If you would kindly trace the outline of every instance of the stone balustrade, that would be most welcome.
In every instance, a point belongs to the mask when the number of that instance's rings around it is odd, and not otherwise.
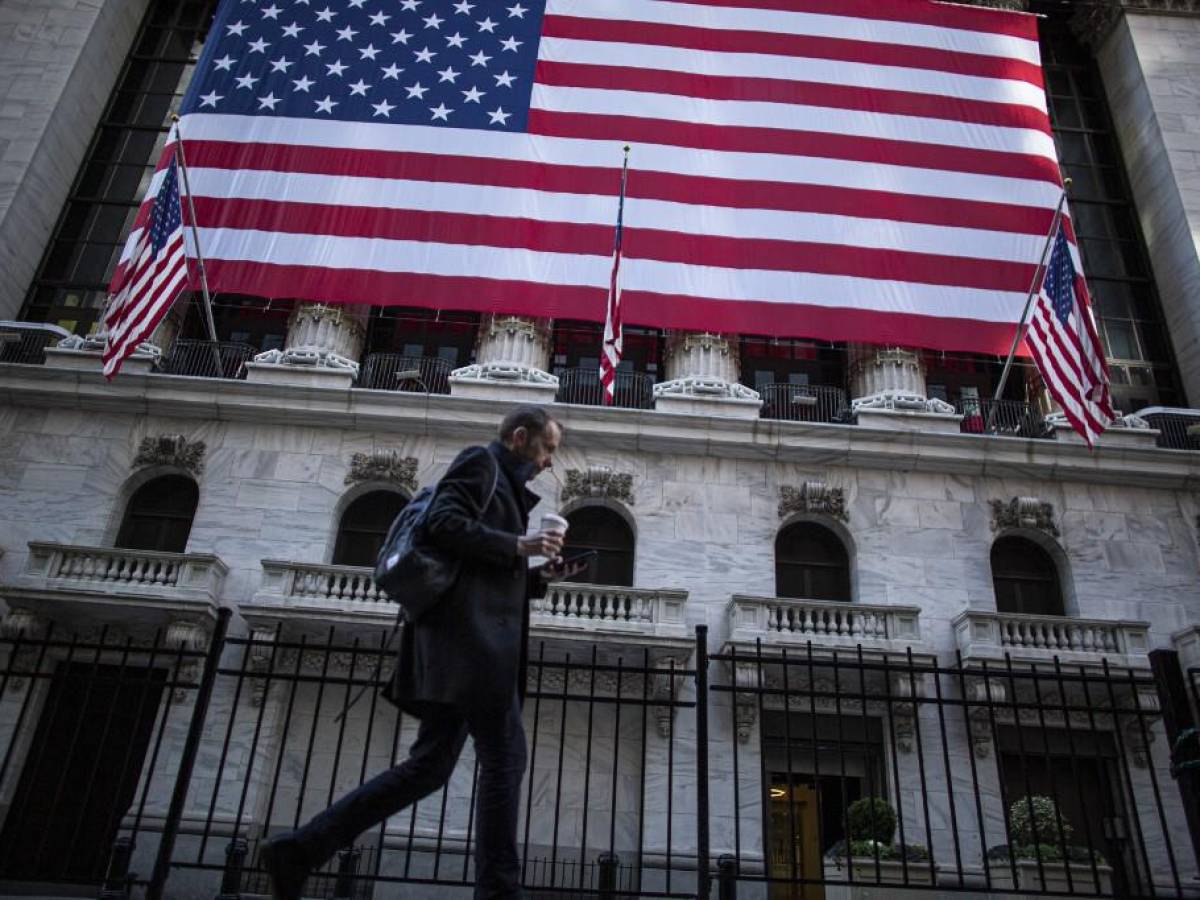
[[[387,604],[393,613],[395,612],[385,592],[374,583],[371,568],[268,560],[262,562],[264,583],[255,598],[273,599],[279,602],[306,605],[327,603],[341,606],[347,604]]]
[[[1006,655],[1017,661],[1048,662],[1056,657],[1069,662],[1097,662],[1106,656],[1124,665],[1148,665],[1149,623],[1114,620],[1099,620],[1043,615],[1029,615],[972,610],[960,614],[952,624],[963,659],[1003,659]]]
[[[752,645],[761,640],[764,646],[803,646],[811,642],[815,649],[825,645],[877,647],[902,651],[906,647],[920,642],[919,608],[910,606],[874,605],[818,600],[734,595],[727,608],[731,643],[737,645]]]
[[[635,588],[573,583],[556,583],[549,586],[544,597],[530,601],[534,624],[573,621],[583,625],[622,626],[643,630],[647,633],[676,633],[681,637],[687,637],[684,615],[687,595],[685,591]]]

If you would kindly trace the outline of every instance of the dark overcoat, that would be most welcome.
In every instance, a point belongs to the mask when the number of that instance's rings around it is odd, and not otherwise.
[[[540,498],[524,486],[533,467],[496,441],[488,447],[472,446],[461,452],[443,476],[428,513],[426,533],[432,543],[462,561],[458,578],[446,596],[416,622],[405,625],[401,632],[392,697],[404,711],[421,717],[433,704],[463,707],[477,703],[506,711],[515,691],[523,696],[525,652],[529,625],[529,597],[544,590],[540,577],[517,552],[517,538],[526,532],[529,512]],[[495,495],[480,514],[498,465]]]

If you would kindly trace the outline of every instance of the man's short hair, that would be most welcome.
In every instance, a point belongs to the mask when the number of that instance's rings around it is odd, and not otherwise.
[[[523,405],[514,409],[505,416],[499,427],[499,436],[502,441],[510,441],[516,429],[524,426],[531,436],[543,434],[551,423],[558,425],[561,431],[562,425],[543,406]]]

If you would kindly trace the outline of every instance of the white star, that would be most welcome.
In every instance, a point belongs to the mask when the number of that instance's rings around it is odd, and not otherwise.
[[[286,57],[282,57],[279,59],[271,62],[272,70],[286,73],[288,67],[294,63],[286,59]]]
[[[251,42],[248,46],[250,52],[261,52],[265,53],[265,50],[270,44],[261,39]]]
[[[487,63],[492,57],[485,54],[482,50],[477,53],[469,57],[472,61],[472,66],[482,66],[486,67]]]
[[[267,18],[277,20],[279,14],[282,10],[274,5],[262,10],[262,15],[264,19]]]
[[[457,32],[453,35],[449,36],[446,38],[448,46],[459,48],[461,49],[466,39]]]
[[[415,11],[420,4],[421,0],[404,0],[401,4],[401,8],[406,11]]]
[[[306,55],[314,55],[319,57],[320,53],[327,47],[319,43],[318,41],[314,40],[312,44],[304,45],[306,51]]]
[[[388,19],[392,18],[380,12],[378,12],[370,17],[371,24],[383,27]]]
[[[316,102],[316,112],[321,112],[332,113],[332,107],[338,105],[338,101],[333,101],[328,94],[325,99]]]
[[[241,37],[243,32],[248,26],[239,20],[238,22],[227,26],[228,31],[227,34],[232,35],[236,34],[237,36]]]
[[[340,59],[331,64],[326,64],[327,74],[332,75],[340,76],[349,67],[340,63]]]
[[[476,87],[472,86],[469,91],[461,91],[464,94],[465,102],[473,102],[478,103],[480,98],[485,95],[486,92],[479,91]]]
[[[438,72],[440,76],[439,82],[444,82],[448,81],[454,83],[459,74],[461,74],[448,65],[447,68]]]
[[[201,106],[210,106],[214,108],[219,100],[223,99],[223,95],[218,95],[214,90],[208,94],[201,96]]]
[[[367,84],[360,78],[357,83],[349,85],[351,92],[351,96],[358,95],[365,96],[370,85]]]
[[[457,14],[469,14],[475,5],[465,0],[460,0],[460,2],[454,4],[454,8]]]
[[[381,50],[374,48],[373,44],[369,44],[368,46],[359,50],[361,59],[371,59],[373,62]]]
[[[315,81],[311,80],[306,75],[299,79],[294,81],[295,86],[294,90],[299,91],[307,92],[312,85],[316,83]]]
[[[436,52],[431,51],[426,47],[419,51],[415,51],[416,62],[425,62],[429,63],[436,54]]]
[[[507,8],[510,17],[515,17],[523,19],[524,15],[528,10],[520,5],[519,2],[512,7]]]
[[[408,94],[408,98],[414,98],[423,99],[424,93],[430,89],[424,87],[418,82],[413,85],[406,87]]]
[[[515,76],[510,75],[506,70],[501,74],[492,76],[496,79],[497,86],[510,87],[515,80]]]
[[[452,109],[445,107],[444,103],[440,103],[437,107],[431,107],[430,109],[432,113],[432,120],[437,120],[448,121],[448,114],[454,111]]]
[[[439,17],[435,13],[423,19],[426,28],[430,28],[439,29],[444,20]]]
[[[488,113],[490,120],[489,124],[497,124],[506,125],[506,120],[513,114],[504,112],[501,106],[496,110]]]
[[[303,28],[294,23],[283,28],[283,36],[288,37],[298,37],[300,31],[304,30]]]
[[[501,43],[503,50],[510,50],[517,53],[517,48],[524,42],[518,41],[514,38],[511,37],[501,41]]]
[[[390,34],[393,39],[393,44],[399,43],[406,44],[412,35],[403,29],[401,31]]]
[[[327,6],[325,9],[316,13],[316,21],[332,22],[332,17],[337,14]]]
[[[236,79],[238,88],[252,89],[253,85],[260,79],[250,74],[246,74]]]
[[[350,8],[362,8],[366,0],[349,0],[348,4]]]
[[[339,41],[340,40],[345,40],[350,41],[354,35],[358,33],[357,31],[348,26],[343,29],[337,31]]]
[[[306,5],[306,6],[310,5],[310,0],[292,0],[297,5]]]
[[[220,70],[231,71],[231,65],[237,61],[227,54],[220,59],[214,61],[215,70]]]
[[[390,118],[390,111],[396,107],[388,103],[386,99],[377,104],[372,104],[374,111],[374,116],[378,116],[380,115]]]
[[[269,109],[274,112],[275,104],[279,103],[280,99],[274,97],[273,92],[267,95],[259,98],[260,109]]]
[[[497,24],[488,17],[477,22],[480,31],[486,31],[490,33],[494,33],[494,30]]]
[[[386,68],[382,69],[384,79],[392,78],[398,80],[398,74],[404,70],[393,63],[393,64]]]

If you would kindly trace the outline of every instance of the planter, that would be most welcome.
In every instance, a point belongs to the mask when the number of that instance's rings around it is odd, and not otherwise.
[[[1017,883],[1014,889],[1040,893],[1053,892],[1090,895],[1110,893],[1112,869],[1109,865],[1097,863],[1094,871],[1091,864],[1082,862],[1043,861],[1039,873],[1039,865],[1036,859],[1018,859],[1015,863]],[[1014,890],[1012,868],[1007,861],[990,860],[991,885],[994,890]],[[1067,876],[1068,865],[1070,869],[1070,885]],[[1095,879],[1099,876],[1099,886]]]
[[[824,863],[824,878],[826,882],[844,882],[867,886],[888,884],[933,885],[934,881],[929,860],[903,862],[899,860],[878,860],[867,856],[850,858],[848,868],[844,858],[825,858]]]

